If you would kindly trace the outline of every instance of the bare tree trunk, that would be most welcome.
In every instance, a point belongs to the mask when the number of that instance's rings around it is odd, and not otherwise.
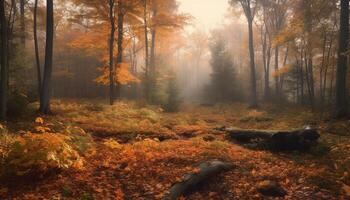
[[[285,74],[281,74],[280,77],[280,85],[279,83],[280,89],[279,87],[280,97],[284,96],[283,95],[283,91],[284,81]],[[289,53],[289,47],[288,43],[286,48],[285,55],[283,62],[283,67],[286,67],[288,59]]]
[[[150,98],[150,89],[149,64],[149,48],[148,33],[148,29],[147,12],[147,0],[144,0],[144,21],[144,28],[145,46],[145,97],[149,102]]]
[[[53,46],[54,24],[53,4],[53,0],[47,0],[47,18],[46,37],[45,58],[44,74],[43,78],[43,82],[40,101],[40,112],[45,113],[43,114],[48,114],[51,112],[50,107],[51,92],[52,88],[51,82],[52,76],[52,66],[53,50]]]
[[[310,59],[309,57],[308,63],[309,61],[308,67],[309,71],[310,85],[310,103],[312,108],[314,108],[315,104],[315,86],[314,81],[313,64],[313,60],[312,55],[309,55]]]
[[[270,66],[271,52],[271,48],[270,39],[268,43],[267,38],[267,36],[268,34],[266,29],[266,27],[264,32],[264,26],[262,26],[261,29],[262,50],[263,50],[262,54],[263,58],[264,74],[264,96],[265,100],[268,100],[270,97],[270,88],[269,84],[270,74]]]
[[[42,83],[41,72],[40,59],[38,43],[37,32],[37,16],[38,0],[35,0],[34,4],[34,8],[33,25],[34,42],[35,50],[35,54],[37,71],[38,87],[38,94],[40,98],[41,92]]]
[[[279,46],[276,46],[275,49],[275,78],[274,76],[275,80],[275,94],[278,99],[279,96],[279,76],[278,72],[279,68]]]
[[[253,18],[250,14],[250,16],[248,19],[249,37],[249,44],[250,62],[250,70],[251,88],[251,98],[249,103],[251,108],[254,108],[258,106],[257,97],[257,91],[256,80],[255,61],[254,45],[253,30]]]
[[[322,91],[323,89],[322,95],[323,93],[322,102],[322,106],[323,106],[326,99],[324,98],[326,98],[326,94],[327,84],[328,76],[327,76],[330,63],[331,54],[333,46],[333,34],[331,37],[329,46],[327,54],[326,64],[324,72],[323,88]]]
[[[110,87],[110,105],[113,105],[114,103],[114,77],[115,73],[114,60],[114,49],[115,31],[116,31],[115,24],[115,20],[114,11],[115,1],[113,0],[109,0],[109,14],[111,29],[110,33],[109,46],[109,69]]]
[[[123,46],[124,28],[124,14],[122,10],[123,9],[122,0],[118,0],[118,35],[117,46],[118,50],[117,55],[117,72],[123,62]],[[120,95],[121,90],[121,86],[120,81],[119,83],[117,79],[116,82],[116,97],[119,98],[120,98],[121,94]]]
[[[7,37],[8,32],[6,16],[5,11],[5,0],[1,0],[0,3],[0,14],[1,34],[1,51],[0,55],[1,55],[0,59],[1,67],[1,81],[0,112],[0,116],[1,120],[6,120],[7,116],[7,111],[8,81],[8,64],[7,66],[8,60],[8,48],[7,50],[8,44],[7,46],[8,39],[8,35]]]
[[[301,89],[300,87],[301,91],[301,104],[303,105],[305,104],[304,91],[304,80],[303,65],[304,65],[303,62],[304,57],[303,56],[303,49],[301,49],[300,56],[300,61],[301,59],[300,66],[300,81],[301,87],[300,85]]]
[[[347,105],[348,107],[347,96],[348,92],[346,87],[346,83],[348,59],[347,53],[348,49],[349,35],[349,0],[341,0],[341,6],[340,27],[339,42],[338,57],[337,68],[336,91],[336,101],[334,113],[334,118],[339,118],[344,117],[348,115],[348,110]]]
[[[323,79],[327,79],[325,78],[327,77],[323,77],[325,69],[327,64],[326,63],[326,57],[327,39],[327,33],[325,30],[324,35],[323,43],[322,54],[322,59],[320,68],[319,72],[320,72],[319,76],[320,76],[319,86],[320,102],[320,108],[322,111],[323,107],[324,98],[323,89]],[[324,75],[326,76],[326,74]]]
[[[152,24],[151,37],[151,52],[150,59],[150,75],[150,90],[154,92],[156,88],[156,63],[155,59],[156,55],[156,24]],[[153,17],[156,17],[157,15],[157,7],[156,2],[152,2],[154,3],[153,8]],[[151,101],[153,104],[155,100],[153,94],[151,94]]]
[[[21,44],[24,49],[25,47],[26,34],[25,31],[26,31],[25,28],[25,0],[20,0],[20,21],[21,37],[20,35],[21,40]]]

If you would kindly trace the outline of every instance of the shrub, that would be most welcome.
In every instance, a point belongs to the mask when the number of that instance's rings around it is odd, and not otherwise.
[[[70,138],[66,136],[59,134],[48,133],[38,134],[27,133],[21,137],[14,137],[13,135],[11,141],[3,137],[0,138],[1,150],[2,154],[0,172],[0,177],[3,179],[7,179],[16,177],[31,176],[37,176],[39,177],[50,171],[70,167],[76,167],[78,168],[82,166],[82,160],[77,152],[70,146],[68,142]]]

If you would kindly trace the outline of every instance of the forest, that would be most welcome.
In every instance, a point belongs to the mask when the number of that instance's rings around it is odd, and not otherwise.
[[[11,200],[229,200],[287,199],[292,200],[350,200],[350,95],[349,0],[55,0],[0,0],[0,199]]]

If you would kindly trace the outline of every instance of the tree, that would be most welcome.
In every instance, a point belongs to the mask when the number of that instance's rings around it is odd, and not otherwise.
[[[113,0],[109,0],[109,17],[111,29],[110,30],[109,49],[109,69],[110,87],[110,105],[113,105],[114,101],[114,75],[115,71],[114,66],[114,56],[113,58],[114,52],[114,41],[116,28],[115,27],[115,18],[114,13],[115,13],[114,9],[115,5],[115,1]]]
[[[42,81],[41,72],[40,59],[38,43],[37,30],[37,16],[38,4],[38,0],[35,0],[34,4],[33,21],[33,34],[34,40],[35,54],[36,66],[37,72],[38,90],[38,94],[40,97],[41,91]]]
[[[47,3],[47,13],[46,38],[45,57],[45,61],[43,79],[41,90],[40,99],[40,112],[45,113],[43,114],[48,114],[51,112],[50,107],[52,76],[52,71],[53,51],[53,47],[54,25],[54,17],[53,4],[53,0],[47,0],[46,5]]]
[[[250,64],[250,78],[251,90],[250,99],[249,103],[251,108],[254,108],[258,106],[257,91],[256,77],[255,60],[254,43],[253,26],[253,22],[256,10],[257,10],[257,1],[255,0],[231,0],[231,5],[234,6],[238,2],[241,6],[243,10],[246,17],[248,23],[249,39],[249,44]]]
[[[231,57],[224,40],[219,36],[215,36],[212,42],[210,49],[211,53],[211,57],[210,64],[212,68],[211,80],[211,84],[209,89],[210,99],[214,100],[214,102],[223,102],[232,101],[238,98],[234,96],[237,94],[235,90],[235,76],[233,67],[233,63]]]
[[[21,36],[21,44],[24,49],[25,47],[26,34],[25,19],[25,7],[26,1],[24,0],[20,0],[20,20]]]
[[[7,32],[8,34],[7,22],[5,8],[5,0],[1,0],[0,3],[0,15],[1,35],[1,56],[0,60],[1,68],[1,86],[0,107],[0,116],[1,120],[6,120],[7,105],[8,93],[8,64],[7,66],[8,60],[8,44],[7,46],[8,41]]]
[[[348,115],[347,100],[347,92],[346,83],[348,59],[347,53],[348,49],[349,37],[349,0],[341,0],[341,4],[340,25],[339,42],[338,57],[336,78],[336,98],[335,109],[334,114],[336,118],[344,117]]]

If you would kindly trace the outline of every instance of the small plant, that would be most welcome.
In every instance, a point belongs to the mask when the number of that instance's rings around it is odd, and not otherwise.
[[[51,170],[73,167],[80,168],[82,165],[82,159],[72,146],[67,141],[71,138],[60,134],[46,133],[38,134],[28,133],[20,137],[16,138],[10,142],[6,142],[6,140],[3,136],[0,143],[8,143],[6,152],[2,156],[2,164],[0,168],[0,177],[4,179],[26,176],[36,176],[40,177]]]
[[[73,193],[70,187],[66,186],[64,186],[63,188],[62,186],[61,192],[61,196],[65,198],[70,197],[74,196],[73,195]]]

